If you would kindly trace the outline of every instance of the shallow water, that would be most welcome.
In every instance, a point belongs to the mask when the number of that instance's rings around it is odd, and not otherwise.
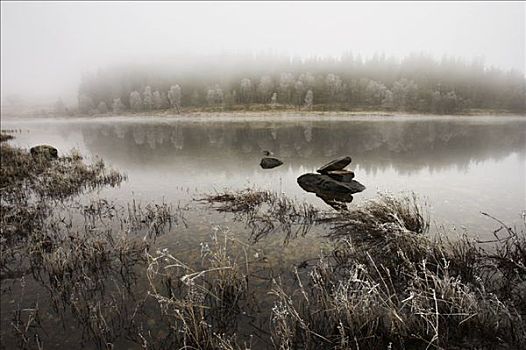
[[[257,188],[274,190],[321,207],[326,205],[313,194],[304,192],[296,183],[296,178],[305,172],[314,172],[320,166],[337,157],[349,154],[353,160],[349,167],[356,172],[356,179],[368,188],[356,195],[351,206],[358,205],[382,192],[415,192],[427,203],[435,227],[455,228],[485,237],[489,235],[495,224],[479,212],[486,212],[508,223],[520,225],[522,212],[526,207],[526,118],[518,117],[322,117],[233,117],[223,114],[217,117],[133,118],[119,117],[86,119],[2,120],[2,129],[21,129],[13,143],[26,147],[42,143],[54,145],[63,153],[75,148],[90,156],[99,156],[112,166],[128,174],[128,181],[119,188],[103,192],[123,202],[133,198],[141,200],[164,200],[168,202],[185,204],[205,193],[227,189]],[[285,163],[276,169],[264,170],[258,166],[264,149],[272,152]]]

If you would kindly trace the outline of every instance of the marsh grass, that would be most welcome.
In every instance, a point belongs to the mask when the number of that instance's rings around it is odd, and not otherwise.
[[[2,162],[0,169],[0,198],[2,254],[0,261],[0,278],[23,274],[27,268],[20,268],[26,265],[27,249],[46,237],[45,231],[46,221],[52,213],[57,201],[62,201],[75,195],[104,186],[117,186],[126,178],[114,170],[107,168],[101,160],[91,164],[84,163],[81,156],[74,152],[70,155],[60,157],[56,160],[51,160],[44,157],[34,157],[26,150],[2,143],[0,147]]]
[[[526,334],[524,304],[526,291],[522,275],[524,263],[525,233],[504,226],[496,231],[507,231],[506,243],[498,238],[496,250],[483,249],[465,235],[452,242],[445,237],[433,238],[425,234],[429,226],[424,209],[418,205],[414,196],[399,199],[383,196],[362,207],[343,215],[330,233],[336,244],[331,256],[321,258],[311,271],[302,274],[296,273],[297,288],[287,291],[278,280],[272,292],[277,298],[272,317],[276,332],[273,336],[274,345],[282,349],[354,348],[358,349],[395,348],[462,348],[467,347],[488,348],[521,348],[525,346]]]
[[[274,277],[271,285],[256,292],[255,303],[260,305],[265,295],[272,295],[273,307],[265,313],[270,321],[265,330],[253,328],[249,333],[272,341],[262,346],[280,349],[376,349],[381,348],[418,349],[422,348],[453,349],[472,347],[483,349],[506,348],[523,348],[526,344],[526,330],[524,306],[525,290],[523,275],[525,241],[524,232],[504,226],[496,231],[495,248],[485,248],[465,234],[453,240],[442,235],[435,237],[428,234],[429,219],[425,209],[414,195],[399,197],[383,195],[359,208],[332,218],[328,235],[333,241],[333,248],[324,254],[313,264],[301,269],[292,267],[288,274]],[[221,259],[219,264],[191,268],[173,256],[160,252],[157,258],[150,259],[149,280],[153,281],[167,277],[166,270],[174,269],[179,272],[169,278],[173,285],[189,289],[185,283],[190,275],[200,282],[198,289],[206,294],[215,286],[230,281],[242,295],[245,290],[227,277],[221,282],[212,274],[217,269],[231,271],[232,265]],[[205,321],[213,309],[202,297],[190,304],[202,311],[188,318],[177,312],[170,313],[172,327],[187,335],[175,343],[182,347],[190,338],[198,341],[202,348],[218,348],[214,335],[206,330],[216,326]],[[265,201],[265,193],[254,196],[220,195],[218,199],[227,203],[223,210],[239,209],[251,211]],[[184,295],[162,292],[156,287],[151,292],[163,307],[169,306],[180,312],[189,303],[183,304]],[[236,270],[237,279],[244,282],[249,289],[254,278],[252,261],[246,259],[244,268]],[[232,343],[240,348],[240,331],[229,334]],[[162,269],[158,264],[163,258],[170,268]],[[247,314],[256,307],[245,304]],[[502,238],[499,233],[506,232]]]
[[[46,310],[56,315],[62,324],[63,332],[73,323],[82,332],[81,346],[90,344],[98,349],[112,348],[115,341],[126,337],[136,326],[137,319],[142,316],[144,299],[137,290],[137,282],[147,262],[147,252],[156,237],[167,231],[177,219],[170,205],[153,203],[142,204],[134,202],[126,207],[101,199],[82,204],[75,200],[79,195],[106,186],[118,186],[126,177],[115,171],[107,168],[101,159],[89,165],[76,153],[51,160],[40,157],[33,157],[25,150],[2,144],[1,189],[1,266],[2,297],[11,289],[5,286],[27,279],[36,282],[47,291],[47,298],[43,298]],[[55,332],[48,333],[40,322],[40,307],[38,303],[23,304],[20,300],[12,311],[13,320],[10,325],[19,348],[41,348],[43,343],[52,339]]]
[[[3,132],[1,133],[0,134],[0,142],[5,142],[14,138],[15,137],[11,135]]]
[[[244,222],[251,231],[251,237],[254,242],[257,242],[271,234],[278,232],[285,233],[284,242],[288,243],[290,239],[300,236],[306,235],[314,224],[320,219],[320,211],[313,206],[304,202],[298,203],[288,197],[269,191],[262,191],[247,189],[245,190],[232,192],[228,191],[218,194],[206,196],[204,200],[213,205],[217,211],[234,213],[236,220]]]
[[[222,349],[242,348],[237,334],[240,315],[250,309],[250,296],[248,282],[248,258],[245,245],[227,235],[219,236],[215,232],[210,242],[202,245],[201,254],[201,266],[197,267],[183,262],[166,250],[160,251],[154,256],[149,256],[149,264],[147,274],[151,289],[150,293],[159,303],[162,315],[171,331],[165,341],[169,348]],[[245,343],[250,341],[245,338]],[[236,251],[236,247],[241,249]]]

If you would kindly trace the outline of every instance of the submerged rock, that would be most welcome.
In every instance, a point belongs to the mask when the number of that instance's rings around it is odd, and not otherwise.
[[[30,147],[30,152],[33,157],[43,157],[51,160],[52,159],[57,159],[58,157],[58,150],[55,148],[49,145],[38,145],[31,148]]]
[[[355,175],[353,171],[345,170],[334,170],[336,171],[331,171],[327,172],[327,175],[333,179],[337,181],[344,182],[351,182],[355,176]]]
[[[274,168],[283,164],[283,162],[276,158],[266,157],[261,159],[260,166],[264,169],[270,169]]]
[[[346,157],[340,158],[332,161],[326,164],[317,170],[318,173],[322,174],[326,174],[330,171],[335,171],[344,169],[346,166],[350,164],[352,160],[351,157],[347,156]]]

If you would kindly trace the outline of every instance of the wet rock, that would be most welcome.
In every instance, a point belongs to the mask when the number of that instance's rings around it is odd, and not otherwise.
[[[301,188],[308,192],[319,193],[327,195],[337,196],[362,192],[366,187],[357,181],[353,180],[347,182],[341,182],[334,179],[327,175],[322,175],[310,173],[299,176],[297,181]]]
[[[274,168],[283,164],[283,162],[276,158],[266,157],[261,159],[260,166],[264,169],[270,169]]]
[[[58,157],[58,150],[55,148],[49,145],[38,145],[31,148],[30,147],[30,152],[33,157],[41,157],[52,160],[53,159],[57,159]]]
[[[317,170],[318,173],[322,174],[326,174],[330,171],[335,171],[344,169],[346,166],[350,164],[352,160],[351,157],[347,156],[346,157],[340,158],[332,161],[326,164]]]
[[[362,184],[354,180],[345,178],[347,182],[338,181],[328,175],[324,175],[308,173],[298,177],[297,181],[300,187],[306,191],[314,193],[327,204],[338,211],[348,211],[347,204],[353,201],[352,193],[362,192],[365,188]],[[343,177],[350,177],[350,174],[344,174]]]
[[[344,182],[351,182],[355,176],[355,175],[353,171],[345,170],[334,170],[336,171],[331,171],[327,172],[327,175],[333,179],[337,181]]]

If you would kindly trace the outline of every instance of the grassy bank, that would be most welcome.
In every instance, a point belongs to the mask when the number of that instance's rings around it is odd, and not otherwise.
[[[481,243],[466,235],[450,240],[447,234],[436,236],[429,235],[429,215],[416,196],[399,197],[383,196],[344,213],[326,212],[269,191],[224,192],[206,196],[195,204],[219,212],[248,229],[250,240],[244,241],[227,227],[211,228],[209,241],[200,242],[200,255],[190,258],[183,251],[163,249],[156,238],[185,223],[177,209],[167,203],[117,203],[105,198],[79,200],[79,196],[105,186],[118,186],[126,177],[107,167],[101,159],[90,163],[74,152],[55,159],[32,156],[27,150],[14,147],[5,140],[1,145],[1,246],[0,275],[2,303],[2,348],[36,349],[64,347],[108,349],[129,348],[156,349],[390,349],[523,348],[526,344],[526,240],[524,228],[511,228],[495,219],[494,241]],[[327,244],[319,256],[304,257],[294,265],[275,267],[253,245],[277,236],[293,248],[296,240],[308,235],[313,225],[322,228]],[[79,330],[68,338],[71,326]]]

